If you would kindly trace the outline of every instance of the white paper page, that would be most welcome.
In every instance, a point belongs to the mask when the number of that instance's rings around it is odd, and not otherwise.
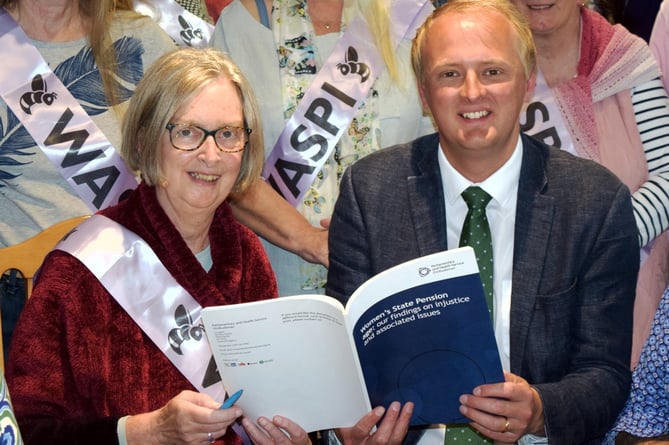
[[[255,420],[261,415],[270,418],[276,414],[288,417],[303,427],[308,432],[336,427],[351,426],[371,409],[361,375],[356,365],[357,359],[350,349],[349,338],[343,323],[342,307],[336,300],[318,295],[286,297],[239,305],[204,308],[202,315],[208,337],[224,384],[230,394],[242,388],[244,393],[237,403],[249,418]]]

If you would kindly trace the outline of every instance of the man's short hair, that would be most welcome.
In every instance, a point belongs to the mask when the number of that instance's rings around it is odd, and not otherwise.
[[[411,56],[413,70],[419,83],[423,81],[422,53],[426,36],[435,19],[446,14],[479,14],[484,11],[493,11],[505,17],[515,31],[518,44],[518,53],[521,59],[527,79],[533,73],[536,67],[536,50],[529,24],[523,14],[508,0],[449,0],[444,4],[436,9],[426,20],[418,30],[413,41]]]

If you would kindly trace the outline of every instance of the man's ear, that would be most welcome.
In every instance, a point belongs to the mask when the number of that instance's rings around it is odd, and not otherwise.
[[[421,80],[417,80],[417,88],[421,102],[421,104],[422,110],[424,115],[431,115],[431,111],[426,99],[424,91],[422,82]]]
[[[525,103],[529,103],[534,95],[534,91],[536,86],[536,70],[532,72],[532,73],[528,79],[526,85],[526,89],[524,101]]]

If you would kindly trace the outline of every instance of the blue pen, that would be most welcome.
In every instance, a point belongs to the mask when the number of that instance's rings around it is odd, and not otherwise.
[[[232,407],[236,401],[240,398],[243,392],[242,388],[229,397],[221,406],[220,409],[226,409]]]

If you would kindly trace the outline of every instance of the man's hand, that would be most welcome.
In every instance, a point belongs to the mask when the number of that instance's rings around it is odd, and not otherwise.
[[[471,420],[471,426],[493,440],[504,443],[515,443],[524,435],[529,434],[544,436],[544,422],[542,402],[536,390],[530,386],[526,380],[512,373],[505,372],[505,382],[482,385],[474,389],[473,394],[464,395],[460,397],[461,406],[459,411]]]

